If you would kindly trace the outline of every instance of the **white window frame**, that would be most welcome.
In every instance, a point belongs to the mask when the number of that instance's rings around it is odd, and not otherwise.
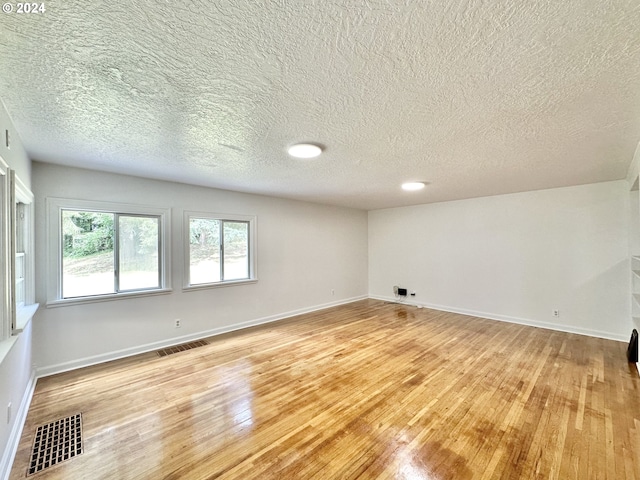
[[[257,217],[253,215],[223,214],[219,214],[207,212],[185,211],[183,224],[184,262],[184,279],[183,290],[194,290],[224,287],[252,283],[256,283],[258,279],[257,272]],[[193,218],[234,222],[246,222],[249,226],[249,243],[248,248],[249,278],[243,279],[231,280],[191,285],[190,280],[190,220]]]
[[[40,305],[35,302],[35,251],[34,232],[35,226],[33,210],[34,195],[15,174],[12,169],[9,176],[10,184],[10,192],[9,201],[11,213],[11,222],[9,235],[10,239],[10,306],[11,310],[12,334],[20,333],[31,319]],[[16,295],[17,290],[16,283],[17,247],[19,241],[23,255],[23,301],[18,305]],[[18,209],[18,204],[22,204],[22,208]],[[18,214],[23,214],[19,219]]]
[[[46,201],[47,217],[46,231],[48,232],[47,259],[47,307],[115,300],[125,298],[162,294],[171,292],[171,209],[129,204],[48,197]],[[88,211],[126,215],[159,216],[161,225],[159,243],[160,287],[156,288],[79,297],[67,298],[62,297],[62,210]]]
[[[11,243],[9,236],[11,215],[9,206],[10,178],[9,168],[2,158],[0,158],[0,300],[2,303],[0,310],[0,341],[8,339],[12,335],[13,327],[10,280],[11,258],[12,253],[10,249]]]

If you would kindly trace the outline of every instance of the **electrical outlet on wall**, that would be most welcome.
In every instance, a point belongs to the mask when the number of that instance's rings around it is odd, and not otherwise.
[[[181,320],[179,319],[175,319],[175,328],[180,328],[181,326]]]
[[[559,316],[559,310],[557,309],[553,309],[552,312],[553,317],[554,317],[558,318]]]

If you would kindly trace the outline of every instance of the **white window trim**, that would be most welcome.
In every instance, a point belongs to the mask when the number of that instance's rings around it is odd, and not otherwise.
[[[183,290],[187,291],[226,287],[245,284],[255,283],[258,281],[257,268],[257,218],[255,215],[221,214],[208,212],[184,211],[183,226],[184,261]],[[190,283],[190,218],[232,221],[248,222],[249,226],[249,243],[248,247],[249,259],[249,278],[192,285]]]
[[[34,233],[35,229],[34,210],[34,195],[12,170],[10,171],[11,195],[10,199],[11,205],[11,261],[11,298],[13,330],[13,334],[22,332],[28,323],[33,317],[39,306],[35,301],[35,250]],[[15,294],[15,258],[16,250],[15,246],[17,221],[15,215],[17,202],[23,203],[26,207],[25,213],[27,219],[21,224],[27,227],[23,229],[23,242],[26,246],[25,253],[24,277],[25,281],[24,304],[20,306],[16,305]]]
[[[70,199],[49,197],[46,201],[46,230],[48,234],[47,257],[47,307],[51,307],[107,301],[127,298],[171,293],[171,209],[131,204]],[[62,298],[62,229],[61,213],[62,209],[70,210],[125,214],[148,215],[159,216],[161,220],[160,247],[159,255],[162,267],[161,284],[160,288],[145,290],[71,298]]]
[[[9,200],[10,182],[9,167],[0,156],[0,180],[1,184],[0,189],[0,301],[2,301],[2,306],[0,310],[0,341],[9,339],[12,334],[12,308],[10,302],[10,271],[11,265],[9,260],[11,257],[9,233],[10,227],[9,223],[10,215]],[[0,355],[1,360],[4,355]]]

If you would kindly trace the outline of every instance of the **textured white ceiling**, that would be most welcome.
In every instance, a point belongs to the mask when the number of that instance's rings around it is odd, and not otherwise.
[[[32,158],[41,161],[367,209],[423,203],[612,180],[624,178],[640,136],[640,7],[638,0],[548,0],[322,1],[127,1],[45,0],[45,14],[0,14],[0,93]],[[287,157],[286,146],[297,141],[315,141],[327,147],[320,159],[301,161]],[[400,184],[408,179],[428,182],[428,188],[411,194],[400,190]]]

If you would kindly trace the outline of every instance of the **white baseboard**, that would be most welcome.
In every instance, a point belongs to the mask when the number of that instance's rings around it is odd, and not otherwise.
[[[406,305],[425,308],[487,319],[530,326],[558,331],[624,342],[628,342],[628,338],[624,338],[622,335],[601,331],[576,327],[562,324],[550,323],[516,317],[463,309],[453,307],[424,303],[420,303],[413,301],[408,301],[398,302],[397,298],[371,295],[370,294],[369,298],[386,301],[397,302]]]
[[[35,388],[37,380],[36,371],[33,370],[24,393],[11,430],[0,464],[0,479],[4,480],[8,480],[16,453],[17,452],[21,436]]]
[[[49,366],[37,368],[37,377],[39,378],[106,362],[184,343],[250,327],[281,320],[299,315],[361,300],[368,299],[368,295],[364,295],[346,299],[287,312],[229,325],[178,337],[174,337],[169,339],[97,355]]]

